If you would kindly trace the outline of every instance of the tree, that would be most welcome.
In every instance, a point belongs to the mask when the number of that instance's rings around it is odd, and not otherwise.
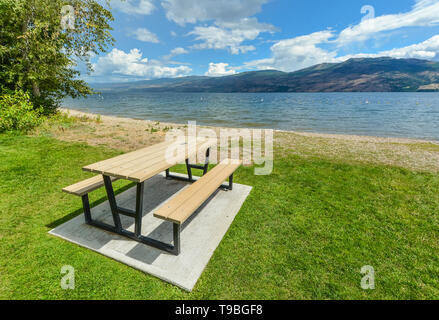
[[[78,78],[80,74],[77,68],[80,61],[86,65],[88,73],[92,71],[90,60],[91,56],[107,50],[109,46],[113,45],[114,40],[110,33],[110,23],[113,19],[112,13],[96,0],[0,0],[0,93],[19,90],[28,92],[35,107],[43,107],[46,114],[57,108],[64,97],[69,96],[74,98],[87,95],[93,92],[86,82]],[[74,11],[69,12],[73,7]]]

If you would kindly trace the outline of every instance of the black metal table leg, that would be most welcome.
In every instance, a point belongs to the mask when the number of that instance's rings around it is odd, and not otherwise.
[[[189,159],[185,160],[188,176],[188,178],[172,175],[171,176],[170,171],[168,168],[166,171],[166,179],[171,180],[171,179],[176,180],[178,180],[188,182],[196,182],[193,178],[192,169],[196,169],[203,170],[203,176],[207,174],[210,162],[210,148],[208,148],[206,152],[206,158],[205,163],[203,166],[192,164],[190,164]]]
[[[189,162],[189,159],[186,159],[186,165],[188,176],[188,180],[191,181],[193,180],[192,172],[192,168]]]
[[[98,221],[92,219],[88,195],[84,195],[82,199],[84,210],[85,219],[87,224],[97,228],[123,236],[138,242],[175,255],[179,255],[180,251],[180,234],[181,230],[180,225],[174,223],[173,232],[174,245],[169,244],[147,237],[141,235],[142,229],[143,209],[144,187],[144,183],[137,183],[136,206],[136,211],[118,207],[114,193],[111,178],[107,176],[104,176],[104,181],[108,199],[110,204],[112,214],[114,222],[114,226]],[[135,218],[135,233],[131,232],[122,228],[120,217],[120,214]]]
[[[135,235],[138,237],[142,236],[141,235],[142,225],[143,211],[143,207],[144,187],[144,183],[140,183],[138,184],[137,185],[136,206],[135,231]]]
[[[174,250],[173,254],[178,255],[180,254],[181,248],[180,236],[181,230],[181,225],[174,223],[173,226],[173,232],[174,246]]]
[[[90,207],[88,194],[82,196],[82,201],[84,210],[85,220],[88,225],[92,220]]]
[[[118,209],[115,197],[111,179],[109,176],[103,176],[107,194],[114,222],[116,229],[116,230],[121,231],[122,227]]]
[[[206,175],[208,171],[210,159],[210,148],[208,148],[206,152],[206,157],[205,164],[203,172],[203,175]]]

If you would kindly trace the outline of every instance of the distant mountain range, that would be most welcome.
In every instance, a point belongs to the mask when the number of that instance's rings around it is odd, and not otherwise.
[[[289,73],[273,70],[246,72],[230,76],[218,77],[192,76],[188,77],[131,82],[127,83],[96,84],[92,86],[100,92],[110,91],[131,91],[160,92],[217,92],[221,93],[242,92],[405,92],[428,91],[439,91],[439,63],[425,60],[413,59],[371,58],[363,58],[359,59],[351,59],[341,63],[328,63],[316,65],[312,67]]]

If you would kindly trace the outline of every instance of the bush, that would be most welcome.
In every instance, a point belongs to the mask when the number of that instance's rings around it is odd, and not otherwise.
[[[28,94],[22,91],[16,91],[12,93],[7,93],[0,95],[0,132],[17,130],[19,131],[26,132],[33,128],[41,123],[41,114],[42,110],[40,109],[35,110],[31,102]]]

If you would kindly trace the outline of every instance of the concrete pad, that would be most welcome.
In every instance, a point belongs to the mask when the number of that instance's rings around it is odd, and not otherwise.
[[[181,253],[178,257],[112,233],[86,225],[83,214],[49,231],[50,234],[64,239],[97,252],[166,281],[188,291],[192,290],[219,244],[248,196],[252,188],[244,185],[234,184],[233,191],[218,191],[182,226],[181,239]],[[152,211],[187,187],[189,183],[173,180],[166,180],[162,173],[145,182],[144,209],[144,215],[142,227],[142,235],[146,236],[171,244],[173,240],[173,228],[171,223],[153,217]],[[93,219],[113,225],[110,207],[108,201],[92,209]],[[119,206],[134,210],[136,194],[136,188],[132,188],[116,197]],[[134,232],[134,219],[129,217],[121,216],[123,227]]]

